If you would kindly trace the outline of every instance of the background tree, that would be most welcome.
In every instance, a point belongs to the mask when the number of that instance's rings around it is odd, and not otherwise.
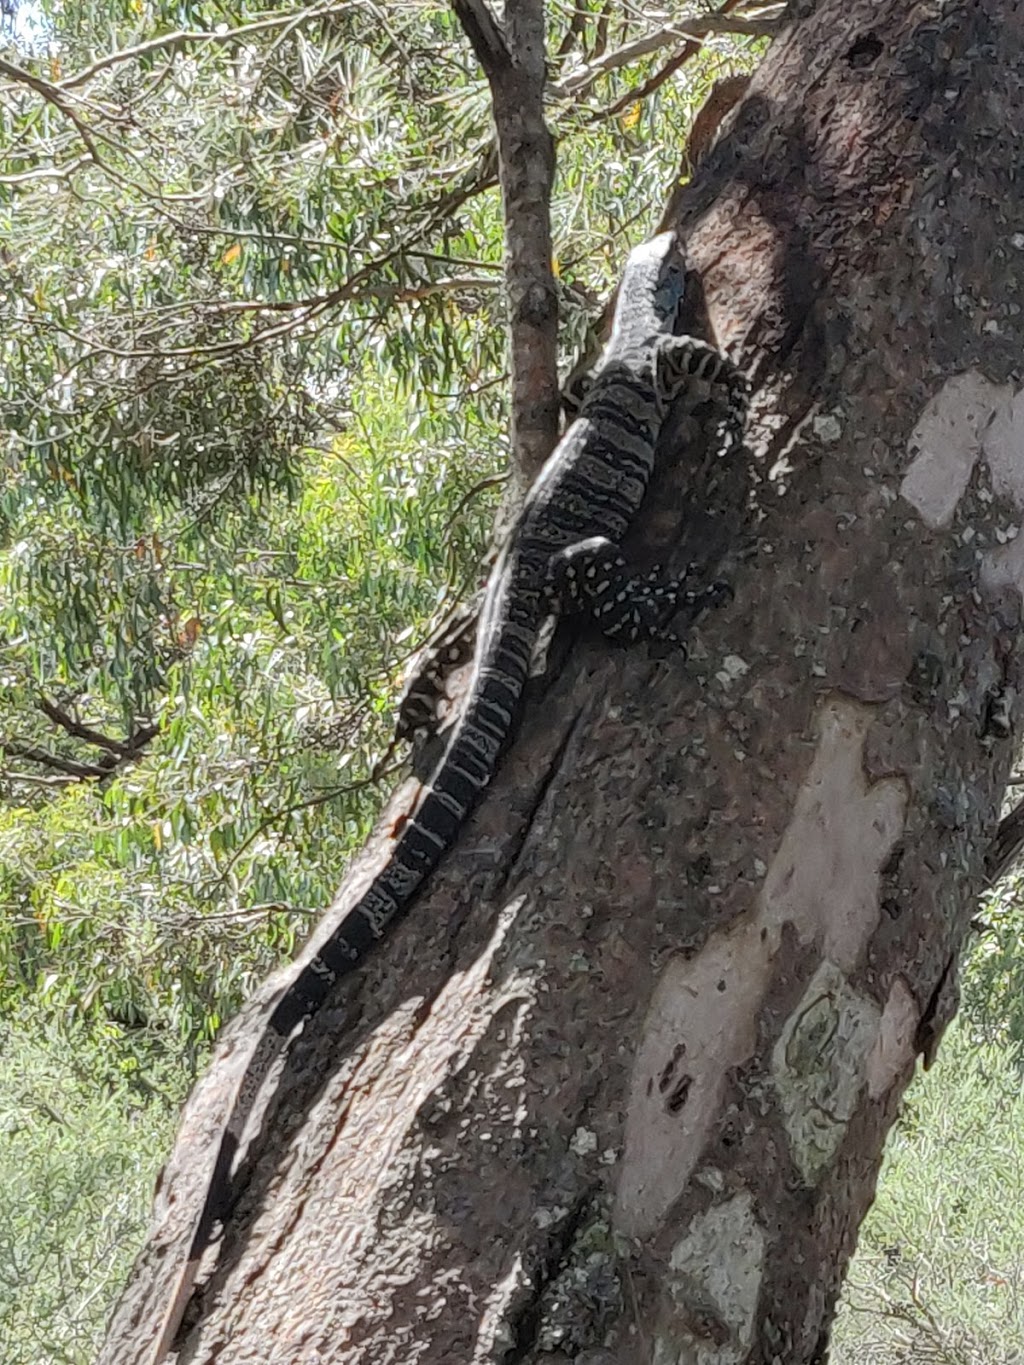
[[[393,677],[449,583],[465,582],[490,513],[473,491],[502,468],[500,234],[484,85],[445,8],[374,11],[340,4],[275,16],[214,7],[46,10],[60,38],[55,55],[34,58],[15,42],[4,70],[0,212],[9,274],[2,287],[5,405],[2,644],[6,803],[0,827],[5,979],[5,1181],[20,1242],[2,1277],[15,1358],[91,1359],[89,1343],[131,1241],[176,1103],[211,1033],[325,900],[380,795],[372,773],[387,750]],[[633,241],[655,222],[682,152],[678,132],[727,58],[713,36],[695,64],[691,39],[612,8],[554,13],[550,117],[559,145],[561,176],[554,205],[564,355],[577,353],[588,316]],[[904,1211],[878,1233],[884,1306],[916,1340],[951,1342],[943,1314],[986,1362],[1014,1348],[1005,1330],[986,1341],[999,1282],[1014,1282],[1007,1252],[981,1248],[984,1217],[972,1211],[979,1313],[923,1297],[918,1232]],[[991,1030],[1014,963],[997,952],[1014,934],[1004,915],[982,963],[972,1019]],[[870,54],[852,43],[844,71],[859,72]],[[946,76],[945,36],[929,71]],[[982,1082],[964,1078],[975,1113]],[[593,1273],[610,1264],[596,1246]],[[1008,1207],[990,1183],[991,1208]]]

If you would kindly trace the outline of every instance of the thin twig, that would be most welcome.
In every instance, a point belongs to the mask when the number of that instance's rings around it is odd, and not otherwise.
[[[6,772],[0,773],[0,779],[7,783],[13,783],[17,782],[46,787],[62,787],[73,784],[81,780],[79,777],[65,774],[53,775],[34,774],[11,769]]]
[[[28,171],[0,176],[0,185],[9,186],[15,186],[35,180],[62,180],[69,179],[73,174],[84,166],[91,164],[90,157],[82,155],[76,158],[63,167],[39,167]]]
[[[588,120],[593,123],[603,122],[616,116],[631,105],[645,100],[665,83],[671,76],[700,51],[703,45],[703,39],[694,38],[685,42],[682,48],[665,63],[662,68],[639,87],[628,92],[610,106],[591,112]],[[742,4],[744,0],[726,0],[718,13],[723,17],[729,15]]]
[[[666,25],[612,51],[576,70],[551,86],[551,94],[557,98],[578,98],[603,76],[680,40],[687,42],[701,42],[708,36],[721,33],[754,36],[772,36],[779,30],[785,6],[772,7],[770,14],[756,19],[734,18],[724,11],[717,14],[689,18]]]
[[[353,794],[378,784],[381,780],[399,771],[402,764],[385,765],[397,746],[398,740],[393,738],[388,748],[366,778],[344,786],[328,789],[323,793],[280,809],[265,817],[233,853],[217,880],[218,884],[225,880],[236,863],[253,843],[270,827],[291,815],[324,804],[341,796]]]
[[[85,764],[53,754],[39,746],[15,741],[0,742],[0,751],[12,758],[25,758],[75,779],[102,779],[109,775],[108,769],[97,764]]]
[[[359,8],[359,3],[343,2],[269,17],[223,31],[178,30],[104,56],[57,84],[59,89],[66,90],[85,84],[101,72],[121,63],[138,59],[162,50],[173,52],[181,48],[202,45],[206,46],[231,44],[252,34],[283,26],[289,26]]]

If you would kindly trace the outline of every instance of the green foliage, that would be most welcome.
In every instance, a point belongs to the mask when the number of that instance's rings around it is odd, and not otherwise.
[[[1019,869],[1003,880],[979,910],[981,928],[964,961],[962,1010],[942,1043],[935,1067],[912,1084],[886,1150],[877,1201],[864,1224],[838,1318],[832,1355],[835,1365],[1012,1365],[1024,1359],[1024,1214],[1019,1193],[1024,1185],[1024,1094],[1021,1065],[1024,1048],[1024,963],[1020,949],[1024,920]]]
[[[173,1131],[186,1080],[177,1070],[174,1053],[157,1039],[135,1037],[127,1048],[123,1031],[112,1025],[92,1030],[66,1022],[60,1027],[44,1010],[32,1010],[0,1023],[0,1365],[67,1365],[93,1360],[110,1304],[126,1274],[147,1222],[152,1184]],[[144,1076],[139,1063],[140,1051],[149,1055]]]
[[[1024,1357],[1024,1208],[1019,1194],[1024,1184],[1024,1096],[1014,1059],[996,1045],[979,1046],[966,1026],[958,1023],[949,1031],[934,1069],[914,1082],[889,1141],[876,1204],[864,1224],[835,1331],[832,1358],[837,1365],[1014,1365]]]
[[[500,449],[494,435],[481,430],[472,456],[451,412],[419,413],[414,423],[389,387],[369,373],[359,389],[360,411],[352,432],[306,463],[297,499],[272,498],[220,517],[221,534],[236,546],[234,565],[211,566],[179,548],[177,560],[147,544],[144,562],[164,585],[164,601],[181,604],[166,621],[168,645],[184,640],[165,669],[160,734],[142,757],[104,784],[68,782],[55,798],[0,810],[0,901],[11,913],[0,921],[0,942],[10,994],[41,995],[53,1009],[133,1015],[174,1030],[191,1060],[259,978],[293,947],[294,935],[330,898],[350,850],[364,835],[384,790],[370,776],[388,746],[392,682],[402,656],[438,605],[438,590],[480,537],[488,509],[480,500],[463,505],[452,535],[447,531],[471,479],[492,470]],[[12,597],[11,618],[20,633],[43,629],[36,601]],[[93,715],[102,714],[99,665]],[[491,460],[480,459],[489,436]]]
[[[979,910],[980,929],[967,961],[963,1007],[964,1016],[977,1040],[1002,1044],[1016,1057],[1019,1066],[1024,1060],[1024,955],[1021,950],[1024,934],[1024,872],[1019,864],[996,888]]]
[[[84,11],[49,0],[33,16],[57,41],[0,70],[0,593],[0,943],[10,996],[96,1017],[136,1016],[173,1032],[191,1066],[221,1021],[324,904],[384,794],[373,775],[391,736],[388,716],[400,666],[452,589],[467,580],[490,508],[470,491],[500,469],[503,448],[501,238],[486,87],[445,3],[395,4],[381,17],[346,2],[286,13],[132,2]],[[724,57],[714,42],[689,76],[640,95],[663,55],[642,49],[628,62],[613,49],[637,36],[629,14],[553,13],[552,122],[559,134],[558,267],[565,286],[568,350],[587,319],[582,291],[599,298],[627,246],[651,224],[677,166],[680,129]]]
[[[445,0],[388,3],[384,10],[342,0],[298,11],[204,1],[110,0],[87,6],[43,0],[0,34],[0,1102],[0,1360],[86,1361],[142,1231],[152,1180],[182,1098],[217,1028],[325,905],[385,796],[393,701],[402,664],[472,570],[488,527],[504,453],[502,234],[486,88]],[[551,118],[561,148],[555,226],[568,359],[630,245],[650,228],[677,173],[682,133],[712,78],[751,58],[713,41],[700,61],[644,93],[665,52],[615,53],[641,34],[633,9],[552,7]]]

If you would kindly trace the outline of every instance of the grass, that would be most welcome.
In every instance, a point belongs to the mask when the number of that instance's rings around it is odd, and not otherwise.
[[[833,1338],[832,1365],[1024,1365],[1024,1088],[1016,1054],[1009,1045],[975,1041],[965,1020],[949,1029],[934,1069],[915,1080],[890,1138],[876,1202],[862,1228],[859,1250],[851,1266]]]
[[[140,1065],[140,1038],[64,1022],[60,1027],[39,1009],[0,1026],[0,1365],[82,1365],[94,1359],[109,1313],[144,1234],[155,1176],[171,1141],[188,1080],[173,1063],[173,1048],[152,1047],[152,1063]],[[947,1035],[935,1067],[914,1081],[891,1136],[875,1205],[865,1222],[837,1319],[829,1365],[1024,1365],[1024,1090],[1018,1045],[998,1029],[981,1029],[969,1004]]]
[[[131,1066],[119,1067],[117,1037],[98,1038],[82,1029],[56,1030],[40,1017],[23,1017],[0,1032],[0,1365],[79,1365],[93,1360],[108,1316],[145,1230],[155,1176],[170,1142],[185,1087],[172,1081],[170,1090],[161,1088],[158,1067],[145,1079]]]

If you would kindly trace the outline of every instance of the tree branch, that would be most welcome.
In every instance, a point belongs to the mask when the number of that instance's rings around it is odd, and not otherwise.
[[[483,0],[453,0],[453,9],[470,42],[490,85],[506,228],[506,284],[509,302],[513,503],[521,499],[557,440],[559,412],[557,365],[557,291],[552,268],[550,204],[555,162],[554,141],[544,119],[545,57],[544,0],[506,0],[504,34]]]
[[[37,704],[44,715],[71,735],[106,751],[109,757],[98,760],[98,764],[109,769],[120,761],[133,759],[160,732],[159,724],[142,725],[133,731],[126,741],[119,741],[82,723],[47,698],[41,697]]]
[[[589,114],[590,122],[602,122],[617,115],[631,105],[646,99],[665,83],[677,70],[699,52],[703,45],[703,37],[695,37],[688,40],[679,51],[669,58],[662,68],[636,89],[628,92],[610,106]],[[726,0],[719,12],[720,19],[730,14],[742,4],[744,0]]]
[[[513,62],[500,27],[484,0],[453,0],[453,7],[461,25],[487,78],[491,82],[511,69]]]
[[[591,87],[600,78],[681,39],[688,43],[701,42],[709,35],[724,33],[758,36],[773,36],[780,27],[785,7],[779,4],[755,19],[731,18],[725,9],[718,14],[697,16],[661,27],[575,70],[551,86],[551,93],[558,98],[577,98]]]
[[[65,776],[60,780],[100,780],[108,778],[120,767],[134,760],[159,732],[158,724],[143,725],[134,730],[126,741],[119,741],[78,721],[46,698],[40,698],[37,704],[40,711],[69,735],[102,749],[103,753],[95,762],[85,763],[53,753],[35,744],[17,741],[0,742],[0,750],[9,757],[26,759]],[[19,774],[19,780],[27,780]]]
[[[126,757],[129,751],[123,743],[105,735],[80,722],[45,697],[38,699],[38,709],[49,719],[71,735],[103,749],[120,757]]]
[[[71,106],[71,102],[57,86],[25,69],[0,57],[0,75],[5,75],[14,82],[30,89],[45,101],[53,106],[73,124],[97,164],[102,164],[94,142],[90,128]]]
[[[999,821],[996,833],[986,852],[985,864],[990,886],[998,882],[1010,869],[1024,848],[1024,802],[1021,802]]]

